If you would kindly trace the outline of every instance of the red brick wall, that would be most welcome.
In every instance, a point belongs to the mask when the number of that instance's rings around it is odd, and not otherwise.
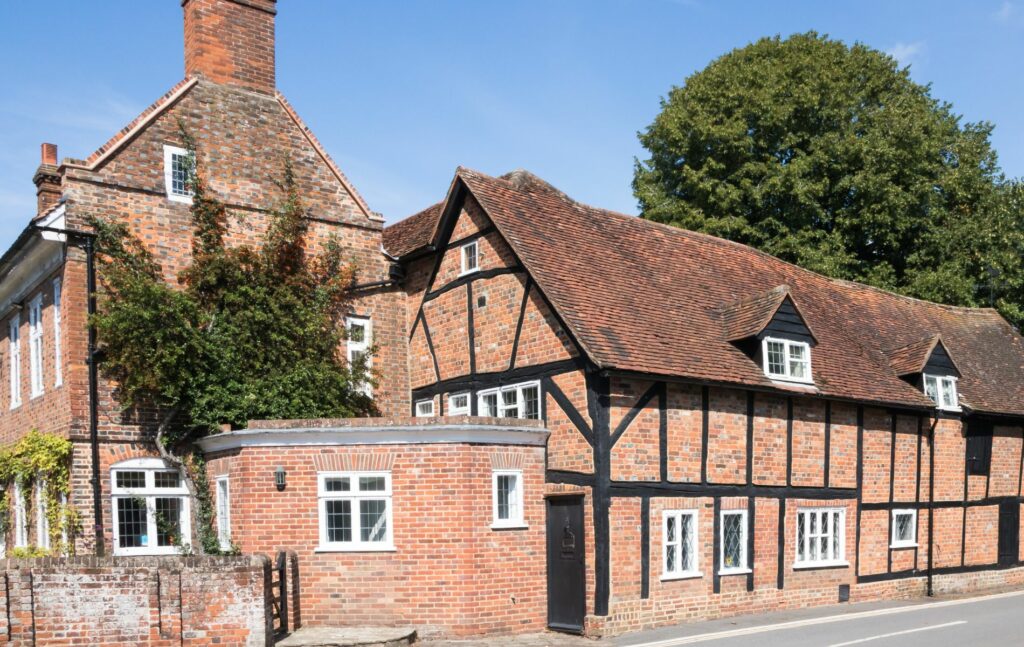
[[[446,444],[376,446],[250,448],[212,456],[207,467],[211,478],[225,473],[230,477],[232,539],[246,552],[271,554],[279,549],[294,550],[298,556],[302,620],[306,625],[413,625],[423,634],[469,635],[539,631],[546,621],[546,587],[544,449],[540,447]],[[367,468],[391,469],[394,552],[318,553],[317,472]],[[528,529],[492,530],[492,469],[521,468],[524,476],[524,515]],[[274,485],[274,470],[280,465],[287,470],[287,489],[279,492]]]
[[[185,67],[187,75],[200,74],[219,83],[231,84],[271,94],[275,88],[275,39],[274,26],[275,0],[247,0],[241,3],[230,0],[188,0],[183,3],[185,30]]]
[[[116,559],[81,558],[34,560],[6,560],[2,562],[8,586],[0,592],[0,630],[13,646],[45,645],[57,647],[136,645],[167,647],[182,645],[240,645],[260,647],[274,643],[269,633],[270,614],[268,592],[269,563],[264,557],[179,557]]]

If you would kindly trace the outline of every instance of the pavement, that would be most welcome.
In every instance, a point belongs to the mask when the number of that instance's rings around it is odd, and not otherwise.
[[[1008,591],[984,596],[922,599],[839,605],[701,622],[632,633],[600,641],[554,633],[476,640],[417,642],[426,647],[468,647],[472,646],[537,647],[671,647],[694,644],[712,647],[854,647],[903,647],[926,644],[930,647],[987,647],[1024,646],[1024,591]]]

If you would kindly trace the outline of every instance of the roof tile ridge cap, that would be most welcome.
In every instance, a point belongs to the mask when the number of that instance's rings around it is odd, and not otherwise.
[[[940,333],[932,333],[911,342],[899,346],[889,347],[880,347],[884,353],[889,354],[895,353],[927,342],[928,344],[937,343],[941,343],[945,344]]]
[[[809,272],[830,282],[845,286],[865,289],[903,300],[936,308],[965,314],[986,315],[995,314],[999,319],[1003,318],[996,308],[985,306],[961,306],[930,301],[925,299],[899,293],[872,285],[851,280],[825,276],[800,267],[804,272]]]
[[[416,218],[422,216],[431,210],[443,205],[444,200],[441,200],[430,205],[391,224],[386,226],[385,230],[394,228],[400,225],[403,225]]]
[[[739,307],[770,296],[777,296],[780,301],[786,297],[791,295],[791,287],[786,283],[782,283],[778,285],[765,290],[745,295],[736,299],[729,301],[712,308],[711,309],[716,311],[725,312],[733,308]]]
[[[125,141],[128,135],[145,124],[171,105],[172,99],[176,100],[180,98],[199,82],[199,76],[185,76],[161,96],[147,106],[137,115],[88,156],[83,160],[67,160],[58,166],[63,167],[84,168],[93,171],[107,155],[117,149],[121,143]]]
[[[323,160],[331,171],[342,184],[345,189],[353,198],[369,220],[384,222],[383,216],[372,211],[360,193],[337,165],[318,139],[280,90],[275,89],[274,97],[313,147],[315,151]]]

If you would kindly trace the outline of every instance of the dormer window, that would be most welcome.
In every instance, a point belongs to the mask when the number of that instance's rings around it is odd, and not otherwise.
[[[957,411],[961,410],[958,400],[957,385],[957,378],[952,376],[940,376],[924,374],[923,379],[925,393],[936,405],[940,410]]]
[[[766,337],[763,341],[764,372],[771,379],[808,383],[812,382],[810,356],[810,345],[806,342],[796,341],[785,339]]]
[[[478,271],[479,269],[479,250],[477,240],[461,246],[461,274],[463,275]]]

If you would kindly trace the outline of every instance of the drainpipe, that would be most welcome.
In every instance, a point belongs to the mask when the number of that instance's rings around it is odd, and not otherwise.
[[[937,416],[931,423],[929,435],[929,488],[928,507],[929,511],[928,526],[928,548],[927,571],[927,597],[934,597],[933,586],[933,556],[934,548],[933,537],[934,515],[934,473],[935,431],[938,420]]]
[[[86,257],[87,279],[87,313],[89,318],[86,362],[88,367],[89,419],[89,432],[91,455],[91,472],[90,483],[92,487],[95,540],[95,554],[101,558],[105,553],[102,508],[102,496],[99,463],[100,459],[98,436],[98,378],[96,330],[91,320],[96,311],[96,295],[95,246],[96,234],[84,231],[46,227],[35,227],[40,231],[45,231],[65,235],[68,244],[84,249]]]

